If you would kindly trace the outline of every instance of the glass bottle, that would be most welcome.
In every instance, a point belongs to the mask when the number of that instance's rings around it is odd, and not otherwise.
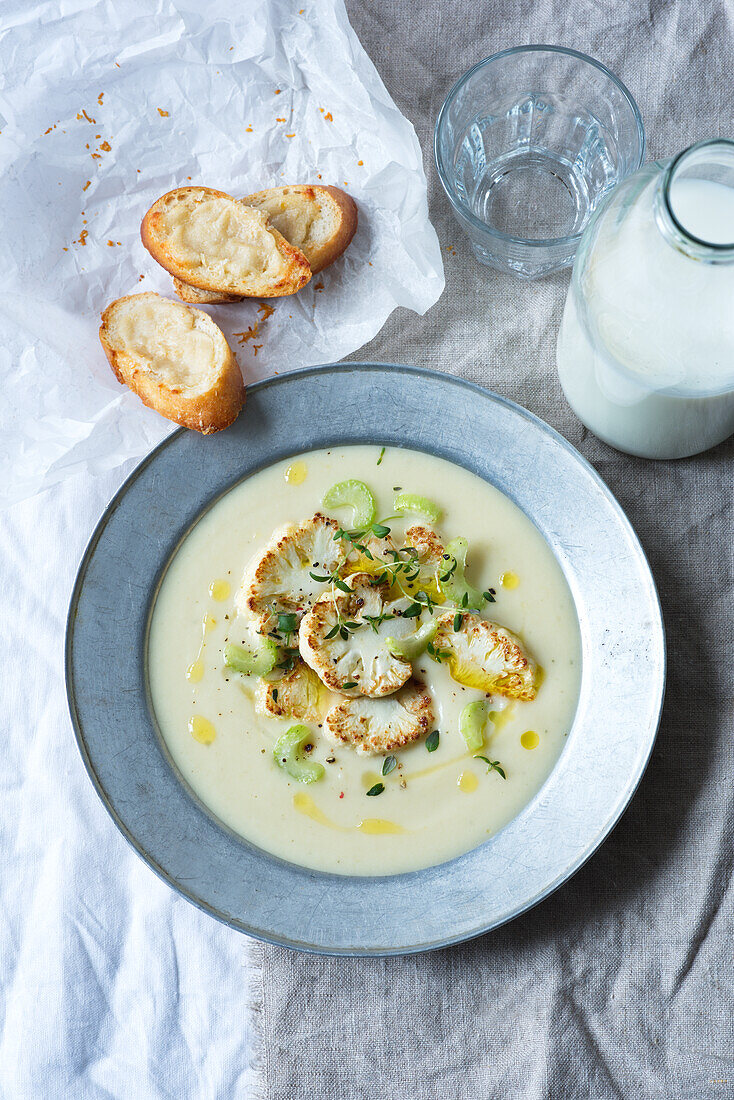
[[[562,388],[574,412],[592,432],[619,450],[653,459],[683,458],[713,446],[734,433],[734,141],[713,139],[695,144],[669,161],[648,164],[617,187],[591,219],[578,249],[557,344],[557,365]]]

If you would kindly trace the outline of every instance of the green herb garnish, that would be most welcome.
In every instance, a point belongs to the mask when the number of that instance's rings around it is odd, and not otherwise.
[[[343,683],[342,686],[343,689],[349,689],[353,688],[357,686],[357,681],[349,681]]]
[[[483,596],[486,602],[491,603],[496,603],[495,595],[492,590],[488,590],[483,592]]]
[[[433,730],[428,736],[425,743],[428,752],[434,752],[438,748],[440,735],[438,730]]]
[[[461,628],[463,620],[463,615],[459,612],[457,612],[454,617],[453,624],[453,631],[458,632]]]
[[[487,772],[496,771],[505,781],[507,777],[504,770],[499,761],[492,761],[487,757],[482,755],[478,755],[473,758],[483,760],[487,765]]]
[[[395,755],[390,755],[383,760],[382,771],[382,775],[385,776],[389,775],[397,767],[397,761]]]
[[[379,458],[378,458],[377,462],[377,466],[381,465],[386,450],[386,446],[383,446],[380,452]]]
[[[384,783],[378,782],[371,787],[366,793],[367,796],[376,796],[384,792],[385,788]]]
[[[373,523],[370,529],[375,536],[379,538],[383,538],[390,534],[391,528],[383,524]]]
[[[295,632],[298,627],[298,619],[296,614],[292,613],[279,613],[277,619],[277,631],[281,634],[287,634]]]

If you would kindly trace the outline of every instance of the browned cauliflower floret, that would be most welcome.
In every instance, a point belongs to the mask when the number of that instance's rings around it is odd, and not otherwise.
[[[295,718],[302,721],[317,723],[321,718],[320,704],[321,686],[319,679],[310,668],[298,659],[295,667],[276,681],[260,680],[257,691],[257,706],[261,713],[273,717]]]
[[[246,569],[237,598],[238,607],[244,612],[263,619],[278,613],[301,612],[312,604],[325,587],[326,582],[315,580],[310,573],[323,577],[341,568],[346,560],[347,551],[342,540],[333,540],[339,524],[317,512],[311,519],[299,524],[290,524],[276,531],[264,549],[255,556]]]
[[[411,680],[395,694],[381,699],[346,699],[332,707],[324,721],[324,732],[333,743],[350,745],[363,754],[384,754],[398,750],[425,736],[434,724],[434,714],[432,701],[423,684],[416,680]]]
[[[473,613],[463,612],[460,629],[454,630],[455,611],[437,616],[438,629],[432,644],[448,664],[452,677],[463,685],[525,701],[532,701],[536,695],[536,665],[530,656],[525,652],[519,639],[498,624],[483,619]]]
[[[300,625],[299,642],[301,656],[331,690],[347,695],[377,697],[390,694],[402,686],[411,675],[410,661],[392,655],[386,647],[385,638],[390,635],[399,637],[414,631],[414,620],[401,618],[401,613],[408,601],[387,602],[388,584],[375,584],[375,577],[365,573],[358,573],[349,578],[350,592],[337,589],[324,593],[304,617]]]

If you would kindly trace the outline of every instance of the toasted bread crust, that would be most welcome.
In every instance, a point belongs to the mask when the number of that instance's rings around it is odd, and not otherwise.
[[[320,246],[303,248],[313,274],[320,272],[341,256],[353,238],[358,224],[358,210],[355,202],[345,191],[330,185],[302,184],[266,189],[243,197],[241,201],[246,205],[251,205],[259,208],[260,204],[282,195],[299,194],[308,202],[327,194],[338,208],[339,214],[336,231]]]
[[[204,187],[176,188],[160,197],[146,213],[141,224],[141,241],[153,257],[164,269],[190,286],[220,294],[265,298],[287,296],[300,290],[311,279],[311,270],[305,255],[285,239],[258,210],[257,217],[262,220],[259,231],[270,236],[276,247],[281,263],[280,272],[266,277],[255,274],[250,277],[242,277],[234,286],[234,281],[205,268],[201,270],[187,266],[176,253],[171,243],[169,228],[166,222],[166,211],[177,203],[189,202],[193,205],[217,198],[237,205],[237,200],[224,192]],[[251,218],[255,217],[255,210],[239,203],[251,212]]]
[[[171,387],[147,370],[135,356],[114,343],[111,328],[114,313],[136,298],[145,297],[156,300],[160,295],[150,293],[146,295],[130,295],[113,301],[103,312],[99,335],[101,343],[111,367],[119,382],[126,385],[139,396],[143,403],[173,422],[207,435],[227,427],[236,419],[245,402],[245,387],[238,364],[222,333],[207,315],[195,310],[189,312],[206,318],[206,326],[216,329],[226,349],[223,362],[213,383],[206,392],[187,397],[178,387]]]
[[[243,301],[243,296],[204,290],[190,285],[175,276],[173,282],[174,291],[182,301],[192,304],[225,304]]]
[[[306,184],[267,189],[247,195],[241,200],[244,204],[263,209],[281,196],[300,195],[308,204],[325,196],[337,208],[336,229],[327,240],[318,245],[307,245],[303,242],[290,241],[300,248],[310,265],[313,274],[320,272],[338,259],[349,245],[356,231],[358,223],[358,209],[353,199],[341,189],[328,185],[314,185]],[[174,289],[181,299],[188,302],[203,304],[221,304],[241,300],[241,296],[222,294],[216,292],[199,290],[174,277]],[[273,213],[266,209],[272,219]]]

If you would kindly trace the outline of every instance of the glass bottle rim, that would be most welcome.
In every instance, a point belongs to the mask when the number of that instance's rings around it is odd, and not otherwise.
[[[688,251],[687,246],[691,247],[694,256],[703,259],[726,261],[734,259],[734,242],[718,243],[709,241],[694,234],[681,223],[674,211],[670,195],[671,186],[676,175],[682,168],[688,158],[704,149],[723,146],[734,156],[734,140],[721,137],[715,137],[697,142],[678,153],[670,162],[664,171],[661,182],[661,192],[664,217],[671,223],[679,243]],[[663,225],[663,231],[670,227]]]

